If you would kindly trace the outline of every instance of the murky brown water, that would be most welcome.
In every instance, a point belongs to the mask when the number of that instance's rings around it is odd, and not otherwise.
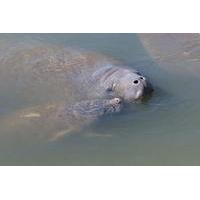
[[[31,130],[20,130],[25,133],[28,132],[27,137],[19,138],[14,134],[5,139],[0,136],[0,165],[200,165],[200,133],[199,129],[200,115],[200,95],[199,91],[200,77],[200,34],[0,34],[0,43],[1,47],[9,42],[13,46],[17,40],[32,44],[40,42],[50,44],[60,44],[70,47],[75,47],[97,52],[102,53],[123,61],[132,67],[138,69],[145,74],[150,77],[155,88],[155,92],[152,98],[146,103],[134,105],[124,111],[119,115],[105,118],[105,119],[78,134],[67,136],[61,140],[52,143],[40,141],[33,136]],[[29,107],[33,105],[45,103],[49,97],[62,98],[62,94],[53,94],[47,89],[45,95],[43,91],[46,85],[41,86],[41,92],[38,90],[38,96],[31,96],[31,90],[35,89],[30,87],[30,92],[23,94],[16,90],[13,83],[9,82],[9,77],[0,76],[0,134],[9,124],[3,123],[2,117],[11,113],[19,109]],[[0,57],[5,55],[7,49],[0,51]],[[40,131],[39,127],[35,128]]]

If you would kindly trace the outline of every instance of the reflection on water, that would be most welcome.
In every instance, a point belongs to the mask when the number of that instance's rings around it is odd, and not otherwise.
[[[32,130],[26,129],[27,137],[22,138],[18,138],[14,131],[3,142],[0,142],[0,164],[3,165],[199,165],[200,161],[199,157],[200,151],[200,133],[199,129],[200,111],[200,95],[199,91],[200,75],[200,34],[89,34],[0,34],[0,44],[2,48],[5,43],[13,44],[17,41],[27,42],[32,44],[40,42],[45,43],[61,44],[67,46],[80,48],[105,54],[121,60],[125,63],[133,67],[138,69],[150,78],[155,88],[155,93],[148,101],[126,107],[121,114],[114,116],[109,116],[83,131],[82,133],[71,135],[52,143],[37,140],[30,134]],[[44,103],[52,94],[47,90],[45,94],[38,92],[39,96],[32,96],[30,91],[30,102],[25,101],[28,94],[18,93],[7,78],[0,78],[0,134],[9,124],[3,123],[2,117],[20,108],[29,107],[37,102]],[[5,55],[6,49],[0,52],[0,58]],[[61,94],[53,94],[59,98],[63,98]],[[23,132],[26,130],[19,130]]]

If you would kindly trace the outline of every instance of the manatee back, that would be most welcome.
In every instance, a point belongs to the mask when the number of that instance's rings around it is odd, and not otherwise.
[[[105,56],[95,53],[91,53],[81,50],[75,50],[71,48],[67,48],[60,46],[45,44],[34,42],[25,43],[19,42],[14,43],[10,41],[4,42],[0,40],[0,66],[0,75],[1,83],[6,83],[0,85],[1,93],[8,91],[13,91],[10,95],[17,99],[23,98],[23,100],[32,105],[35,105],[53,101],[67,101],[71,103],[94,97],[97,91],[98,79],[91,80],[91,76],[96,70],[109,63],[115,62],[113,60]]]

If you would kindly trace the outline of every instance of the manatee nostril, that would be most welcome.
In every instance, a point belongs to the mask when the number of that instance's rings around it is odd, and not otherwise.
[[[138,84],[140,82],[138,80],[134,80],[133,82],[134,84]]]
[[[140,76],[139,78],[142,80],[144,80],[144,77]]]

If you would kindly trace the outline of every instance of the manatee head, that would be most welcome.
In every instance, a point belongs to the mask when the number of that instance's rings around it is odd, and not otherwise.
[[[124,70],[119,70],[117,74],[114,74],[112,75],[117,77],[113,79],[112,84],[112,91],[114,94],[115,95],[123,99],[125,103],[126,102],[133,102],[137,100],[141,99],[146,96],[151,94],[153,92],[153,88],[152,86],[145,76],[142,75],[136,71],[134,71],[127,69],[122,69]]]

